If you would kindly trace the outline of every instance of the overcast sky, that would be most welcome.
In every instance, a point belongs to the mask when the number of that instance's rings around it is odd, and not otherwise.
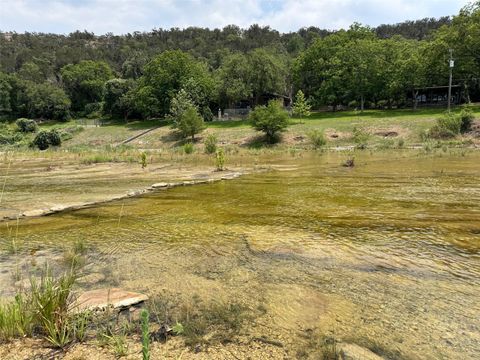
[[[366,25],[374,26],[384,23],[392,23],[429,17],[436,17],[457,14],[460,8],[467,4],[469,0],[242,0],[62,0],[0,0],[0,31],[68,33],[77,30],[86,30],[100,34],[110,32],[121,34],[136,31],[148,31],[154,28],[163,28],[196,26],[214,28],[220,28],[229,24],[235,24],[244,28],[254,23],[268,25],[282,32],[295,31],[302,27],[314,25],[321,28],[332,29],[347,28],[352,22],[359,22]]]

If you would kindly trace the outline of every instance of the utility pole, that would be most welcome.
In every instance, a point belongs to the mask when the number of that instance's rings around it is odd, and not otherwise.
[[[451,106],[451,96],[452,80],[452,76],[454,64],[453,55],[453,50],[451,49],[449,49],[450,54],[449,63],[449,79],[448,98],[448,112],[450,112]]]

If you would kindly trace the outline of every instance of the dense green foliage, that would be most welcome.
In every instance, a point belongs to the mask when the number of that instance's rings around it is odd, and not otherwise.
[[[472,110],[468,107],[464,107],[459,114],[446,113],[441,117],[437,119],[437,123],[431,128],[428,135],[431,137],[439,139],[446,139],[454,137],[461,133],[470,132],[474,117]]]
[[[45,150],[51,146],[60,146],[62,141],[60,135],[56,130],[52,129],[53,130],[47,131],[43,130],[36,134],[36,135],[33,141],[33,144],[41,150]]]
[[[272,143],[277,140],[278,133],[283,131],[287,128],[289,123],[288,114],[282,107],[280,103],[275,100],[271,100],[267,106],[259,106],[255,108],[255,110],[250,113],[249,118],[250,121],[255,130],[264,132],[268,141]]]
[[[36,132],[38,128],[38,126],[35,120],[23,118],[19,118],[18,120],[17,118],[16,124],[17,126],[19,131],[25,133]]]
[[[84,60],[76,64],[71,64],[64,66],[61,70],[61,75],[63,80],[64,86],[72,101],[72,108],[75,110],[83,110],[87,104],[97,102],[102,100],[105,84],[105,82],[113,78],[113,73],[109,66],[104,62],[97,62],[88,60]]]
[[[173,100],[182,90],[206,122],[211,120],[219,108],[230,108],[240,105],[253,107],[267,103],[271,98],[282,98],[291,103],[294,93],[303,94],[303,98],[295,103],[294,112],[303,117],[308,111],[307,102],[314,108],[348,106],[359,109],[416,106],[420,88],[448,85],[448,55],[451,48],[455,58],[454,83],[461,86],[463,102],[480,99],[480,1],[463,8],[458,15],[451,18],[427,19],[392,25],[382,25],[375,29],[354,24],[347,30],[327,31],[312,27],[286,34],[256,24],[245,30],[232,26],[213,30],[197,28],[162,30],[117,36],[110,34],[99,36],[86,32],[76,32],[69,35],[0,33],[0,115],[12,118],[17,117],[67,119],[72,111],[74,115],[107,116],[126,119],[130,117],[164,117],[170,113]]]

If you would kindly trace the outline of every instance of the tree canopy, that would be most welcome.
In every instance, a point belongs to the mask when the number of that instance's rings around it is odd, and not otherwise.
[[[27,33],[23,34],[0,32],[0,115],[5,117],[31,117],[65,119],[71,114],[83,116],[94,110],[110,117],[163,117],[169,114],[173,99],[183,90],[204,120],[211,120],[218,109],[249,105],[253,107],[264,104],[271,98],[283,98],[290,102],[300,89],[311,108],[348,106],[360,109],[380,107],[416,107],[419,89],[448,85],[448,58],[452,49],[455,62],[454,83],[462,86],[462,101],[480,100],[480,0],[464,7],[456,16],[437,19],[426,19],[370,28],[355,23],[348,30],[328,31],[315,27],[304,28],[284,35],[267,26],[253,25],[246,30],[233,25],[218,29],[206,29],[193,27],[118,35],[109,34],[98,36],[92,33],[79,31],[66,35]]]

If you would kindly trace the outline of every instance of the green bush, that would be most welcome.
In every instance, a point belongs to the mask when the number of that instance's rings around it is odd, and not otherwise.
[[[183,150],[185,154],[192,154],[194,151],[194,147],[193,143],[189,142],[183,145]]]
[[[37,146],[40,150],[44,150],[49,148],[49,146],[60,146],[62,141],[60,136],[58,132],[54,129],[52,129],[52,130],[48,132],[44,130],[40,131],[35,137],[33,141],[33,145]]]
[[[36,135],[33,141],[33,144],[39,148],[40,150],[44,150],[48,148],[49,146],[49,136],[47,131],[42,130]]]
[[[314,130],[307,134],[307,135],[311,143],[315,149],[321,148],[322,147],[326,145],[327,141],[325,136],[323,132],[319,130]]]
[[[49,145],[54,146],[61,146],[62,140],[60,135],[57,130],[53,129],[48,132],[48,137]]]
[[[3,133],[5,134],[0,134],[0,145],[12,145],[17,143],[23,140],[23,137],[21,133],[12,133],[14,134],[8,133]]]
[[[205,150],[206,153],[208,154],[212,154],[216,152],[217,148],[217,142],[218,140],[216,135],[214,134],[208,134],[204,142]]]
[[[217,171],[223,171],[225,168],[225,154],[223,148],[219,148],[216,152],[215,162]]]
[[[462,110],[459,116],[460,118],[460,132],[463,133],[469,132],[471,129],[474,118],[473,112],[470,107],[466,106],[465,106]]]
[[[443,116],[437,119],[437,124],[433,126],[429,131],[430,137],[438,139],[445,139],[454,137],[460,133],[462,122],[461,117],[455,115],[451,113],[445,113]]]
[[[32,133],[37,131],[38,130],[38,126],[35,120],[23,118],[19,118],[16,122],[19,131],[25,133]]]
[[[273,143],[277,141],[279,132],[285,131],[289,124],[288,113],[283,108],[280,102],[276,100],[270,100],[267,106],[258,106],[250,113],[249,118],[252,126],[255,130],[264,132],[269,143]]]

